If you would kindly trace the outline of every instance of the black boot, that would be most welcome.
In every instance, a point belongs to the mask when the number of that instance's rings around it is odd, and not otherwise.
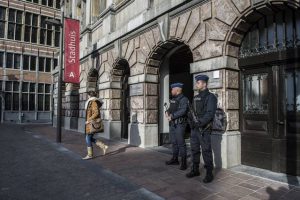
[[[166,161],[166,165],[179,165],[178,157],[174,156],[170,159],[172,160]]]
[[[203,180],[204,183],[208,183],[212,182],[213,178],[214,178],[213,175],[212,170],[211,169],[207,169],[205,178]]]
[[[190,172],[186,174],[187,179],[188,178],[191,178],[196,176],[200,176],[199,167],[199,165],[195,164],[193,164],[193,165]]]
[[[182,157],[181,160],[181,165],[179,169],[182,170],[186,170],[187,168],[187,161],[186,157]]]

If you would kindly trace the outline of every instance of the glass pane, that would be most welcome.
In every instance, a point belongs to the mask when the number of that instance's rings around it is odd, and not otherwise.
[[[17,91],[18,93],[19,89],[19,82],[13,82],[13,91]]]
[[[19,11],[17,11],[16,21],[18,24],[22,24],[23,22],[23,12]]]
[[[299,112],[300,112],[300,69],[297,69],[296,72],[296,77],[295,75],[296,81],[295,79],[296,83],[296,111]]]
[[[21,40],[22,29],[22,25],[17,24],[16,27],[15,41],[16,40]]]
[[[262,74],[261,76],[260,85],[260,95],[261,99],[260,100],[261,110],[268,110],[269,101],[268,96],[269,96],[268,91],[268,78],[266,74]]]
[[[4,38],[5,24],[5,23],[0,21],[0,38]]]
[[[38,109],[39,111],[43,111],[44,96],[43,94],[39,94],[38,97]]]
[[[13,110],[19,110],[19,93],[13,93]]]
[[[46,17],[45,16],[41,16],[41,26],[39,27],[46,28],[46,22],[45,24]]]
[[[29,42],[30,42],[31,28],[30,26],[25,26],[24,39],[24,41]]]
[[[27,82],[23,82],[22,85],[22,92],[29,92],[29,83]]]
[[[21,55],[19,54],[15,54],[14,57],[14,69],[20,69]]]
[[[261,48],[266,47],[267,42],[266,35],[266,31],[265,18],[262,18],[259,22],[258,24],[259,28],[259,47]]]
[[[26,13],[25,16],[25,24],[27,25],[31,25],[31,18],[32,14],[30,13]]]
[[[45,58],[41,57],[39,59],[39,70],[40,72],[44,72],[45,60]]]
[[[15,22],[15,14],[16,10],[12,9],[9,9],[9,21],[11,22]]]
[[[47,5],[47,0],[42,0],[42,5]]]
[[[54,59],[53,69],[54,68],[56,68],[58,64],[58,59]]]
[[[289,9],[288,8],[286,12],[285,13],[286,32],[286,46],[289,47],[293,47],[293,31],[294,33],[293,26],[294,28],[293,23],[293,11]]]
[[[4,67],[4,52],[0,52],[0,67]]]
[[[48,5],[49,7],[53,7],[53,0],[48,0]]]
[[[276,25],[277,39],[278,43],[277,44],[278,48],[282,48],[284,43],[284,35],[283,20],[283,13],[281,12],[277,14],[276,17]]]
[[[45,42],[46,30],[45,29],[41,29],[40,34],[40,44],[45,44]]]
[[[12,68],[13,66],[13,54],[11,53],[7,53],[7,56],[6,61],[7,59],[6,64],[6,68]]]
[[[252,114],[266,114],[268,111],[268,96],[269,98],[268,89],[269,91],[268,84],[268,75],[266,74],[253,74],[249,75],[244,75],[244,79],[243,92],[244,92],[243,96],[243,104],[244,112]]]
[[[8,26],[8,37],[7,35],[8,39],[14,39],[15,25],[14,23],[9,23]]]
[[[38,0],[33,0],[34,3],[38,3],[40,1]]]
[[[23,70],[28,70],[29,68],[29,62],[30,56],[26,55],[24,55],[23,58]]]
[[[31,111],[35,110],[35,94],[30,94],[29,97],[29,110]]]
[[[37,28],[34,28],[33,26],[32,31],[31,42],[33,43],[37,43]]]
[[[22,96],[22,110],[26,111],[27,109],[28,111],[28,99],[29,95],[25,93],[23,93]]]
[[[12,91],[12,82],[11,81],[7,81],[6,80],[5,91]]]
[[[0,7],[0,20],[1,20],[5,21],[6,9],[4,7]]]
[[[60,7],[60,0],[56,0],[56,8],[59,9]]]
[[[55,46],[58,47],[59,47],[60,39],[60,32],[55,32]]]
[[[51,84],[45,84],[45,93],[50,93],[51,88]]]
[[[44,84],[43,83],[39,83],[38,86],[38,93],[44,93]]]
[[[268,39],[268,47],[270,48],[274,48],[275,42],[275,31],[274,22],[273,24],[274,18],[273,20],[274,16],[273,15],[269,15],[268,17],[267,15],[267,23],[268,35],[267,33]]]
[[[37,27],[38,25],[38,15],[34,14],[32,16],[32,26],[33,26]]]
[[[287,111],[293,111],[294,109],[294,75],[293,71],[287,71],[285,77],[286,93],[286,107]]]
[[[45,95],[45,111],[49,111],[50,109],[50,95]]]
[[[300,46],[300,12],[295,12],[296,22],[295,21],[296,25],[295,23],[296,27],[296,34],[297,36],[296,37],[297,41],[296,39],[297,43],[297,46]]]
[[[35,71],[36,69],[36,56],[31,56],[31,65],[30,63],[31,67],[30,65],[30,70]]]
[[[5,110],[11,110],[12,97],[11,93],[5,93]]]
[[[50,45],[51,47],[52,43],[52,31],[49,31],[48,29],[47,34],[47,45]]]
[[[51,60],[53,59],[49,58],[46,58],[46,62],[45,71],[47,72],[51,72]]]
[[[35,92],[35,83],[30,83],[30,92]]]

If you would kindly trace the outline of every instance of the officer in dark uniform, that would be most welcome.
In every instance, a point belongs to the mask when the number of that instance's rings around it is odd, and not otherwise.
[[[168,110],[166,112],[166,116],[170,123],[170,137],[171,137],[173,157],[168,162],[167,160],[166,165],[179,165],[178,156],[180,155],[181,159],[181,163],[180,170],[186,170],[187,168],[186,158],[187,156],[186,145],[184,137],[186,127],[187,123],[187,116],[189,99],[182,94],[182,90],[183,84],[181,83],[175,83],[171,85],[171,91],[172,97],[170,101],[170,106]]]
[[[200,175],[199,169],[200,157],[201,153],[200,150],[202,150],[203,158],[206,170],[206,175],[202,182],[207,183],[213,181],[213,173],[212,175],[213,167],[213,160],[211,144],[211,140],[212,124],[215,114],[217,107],[217,99],[215,95],[208,91],[207,85],[209,77],[205,75],[199,75],[195,77],[196,81],[196,87],[199,92],[193,99],[193,104],[190,108],[189,117],[189,121],[192,129],[191,132],[191,142],[192,160],[193,164],[190,172],[185,175],[189,178]],[[195,114],[193,120],[191,114],[191,113]]]

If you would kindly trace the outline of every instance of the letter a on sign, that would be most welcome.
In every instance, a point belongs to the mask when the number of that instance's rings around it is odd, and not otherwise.
[[[65,62],[64,77],[64,82],[71,83],[79,83],[80,81],[80,77],[79,50],[79,46],[80,31],[79,27],[80,23],[79,20],[69,19],[70,18],[65,18],[64,23],[64,49],[65,53],[64,58]]]

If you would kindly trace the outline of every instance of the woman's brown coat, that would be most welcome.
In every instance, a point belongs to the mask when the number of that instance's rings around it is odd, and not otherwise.
[[[97,100],[91,100],[88,105],[86,113],[86,121],[89,122],[92,120],[95,120],[101,117],[100,114],[100,108],[97,102]],[[87,123],[89,124],[86,124],[86,129],[85,127],[86,134],[91,134],[90,129],[91,123]]]

